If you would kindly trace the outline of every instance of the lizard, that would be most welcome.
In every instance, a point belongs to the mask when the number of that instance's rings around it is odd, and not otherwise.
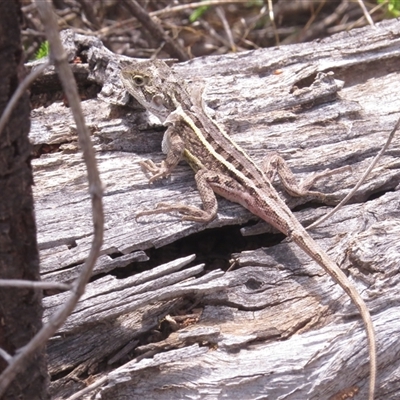
[[[160,119],[167,128],[162,139],[162,150],[167,156],[159,165],[150,160],[140,162],[143,169],[151,174],[149,183],[169,176],[181,159],[185,159],[194,171],[196,184],[202,201],[203,208],[179,203],[175,204],[159,203],[155,209],[142,211],[136,214],[136,218],[141,216],[176,211],[182,214],[182,220],[206,223],[212,221],[217,215],[218,207],[216,194],[240,204],[284,234],[320,265],[347,294],[356,306],[363,320],[368,341],[370,369],[369,392],[369,400],[374,400],[376,377],[376,344],[374,328],[369,310],[359,293],[340,268],[312,238],[280,196],[272,183],[277,172],[286,191],[293,196],[311,195],[323,199],[325,194],[310,189],[314,182],[329,171],[322,172],[307,179],[301,184],[297,183],[294,175],[285,161],[276,153],[269,156],[265,161],[262,168],[258,167],[244,150],[236,144],[218,123],[209,115],[202,98],[202,88],[198,85],[189,90],[188,86],[163,60],[156,60],[136,62],[123,66],[120,76],[125,89],[146,109]]]

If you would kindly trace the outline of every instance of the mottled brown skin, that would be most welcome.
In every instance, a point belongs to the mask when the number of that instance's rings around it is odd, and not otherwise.
[[[368,338],[370,366],[369,400],[373,400],[376,380],[376,348],[374,328],[368,308],[359,294],[343,272],[311,237],[279,196],[271,182],[277,172],[285,188],[291,196],[303,196],[308,195],[323,199],[324,194],[308,190],[316,180],[334,172],[328,171],[315,175],[299,185],[291,171],[283,159],[276,154],[270,155],[264,163],[264,169],[259,169],[250,158],[208,115],[202,103],[202,90],[198,88],[189,93],[183,80],[179,79],[163,61],[155,60],[134,64],[122,70],[121,78],[127,90],[138,102],[155,115],[168,127],[164,136],[162,146],[166,159],[158,166],[150,160],[145,161],[140,164],[152,174],[151,182],[168,176],[182,158],[186,159],[195,172],[195,178],[203,205],[203,209],[183,204],[159,203],[155,209],[142,211],[137,216],[177,211],[184,215],[182,219],[206,223],[214,219],[217,214],[218,206],[215,193],[242,205],[256,215],[272,225],[291,239],[324,269],[343,289],[349,296],[357,307],[362,317]]]

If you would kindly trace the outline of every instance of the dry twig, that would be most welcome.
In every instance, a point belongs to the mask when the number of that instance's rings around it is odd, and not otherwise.
[[[394,136],[395,132],[399,129],[400,125],[400,116],[394,127],[390,133],[384,145],[380,151],[375,157],[367,169],[354,187],[345,197],[339,204],[324,216],[307,227],[307,229],[312,229],[319,225],[328,219],[347,203],[354,195],[362,184],[363,184],[367,177],[370,173],[389,146]]]
[[[375,27],[375,25],[363,1],[364,0],[357,0],[361,8],[366,19],[371,26]]]
[[[50,0],[36,0],[36,5],[45,28],[47,37],[50,43],[53,59],[59,73],[60,78],[71,109],[73,113],[88,173],[89,189],[92,199],[94,231],[94,236],[91,249],[80,276],[73,285],[73,292],[66,302],[50,319],[25,347],[21,349],[10,361],[8,366],[0,376],[0,398],[18,372],[23,369],[29,358],[33,356],[36,350],[45,345],[48,339],[61,327],[76,305],[80,297],[84,292],[85,286],[89,279],[99,253],[103,238],[103,229],[104,221],[102,201],[102,187],[96,164],[94,151],[90,140],[90,136],[85,124],[80,105],[79,97],[75,81],[65,55],[58,32],[57,20],[53,11]]]
[[[19,99],[22,95],[36,78],[39,77],[50,64],[47,62],[41,65],[35,69],[27,76],[24,79],[20,84],[10,100],[7,105],[0,119],[0,135],[4,128],[11,114]]]
[[[58,282],[44,282],[32,281],[16,279],[0,279],[0,287],[16,287],[21,288],[38,289],[45,290],[49,289],[68,290],[72,290],[72,285]]]
[[[164,46],[167,52],[173,57],[177,58],[181,61],[185,61],[189,59],[187,52],[180,46],[178,42],[170,38],[164,31],[159,24],[157,24],[147,12],[134,0],[124,0],[124,4],[135,17],[141,22],[144,29],[148,31],[150,35],[157,39],[161,42],[165,42]]]

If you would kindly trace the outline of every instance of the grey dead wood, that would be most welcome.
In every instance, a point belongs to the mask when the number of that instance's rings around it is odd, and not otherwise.
[[[367,345],[360,318],[343,291],[293,244],[285,242],[272,247],[233,255],[240,268],[222,276],[218,271],[195,278],[202,267],[180,270],[189,260],[179,261],[153,274],[117,279],[109,274],[91,283],[70,321],[48,345],[51,373],[58,376],[51,384],[54,399],[69,396],[95,380],[109,376],[97,395],[106,399],[119,397],[168,399],[189,396],[200,398],[246,398],[325,399],[355,384],[360,388],[359,398],[365,397],[368,380]],[[368,28],[341,34],[318,42],[201,59],[173,67],[189,81],[203,80],[206,84],[205,95],[208,106],[215,110],[215,117],[229,132],[235,141],[259,163],[268,151],[278,151],[289,163],[299,179],[323,169],[351,165],[352,171],[321,180],[315,188],[329,194],[332,205],[345,195],[380,148],[399,116],[400,98],[398,94],[400,46],[400,23],[395,20],[381,23],[376,30]],[[98,152],[97,156],[105,190],[106,230],[102,256],[96,273],[107,273],[146,256],[143,252],[152,247],[160,247],[200,230],[247,222],[253,218],[249,212],[225,200],[220,200],[218,218],[207,226],[180,221],[178,215],[149,216],[135,222],[135,213],[163,201],[201,205],[190,168],[182,164],[169,180],[151,185],[137,163],[144,159],[162,160],[160,145],[164,127],[129,98],[119,82],[118,56],[107,51],[97,39],[64,32],[71,61],[79,48],[85,50],[82,59],[89,62],[76,67],[78,83],[95,85],[101,93],[82,103]],[[311,234],[341,267],[347,271],[371,310],[377,334],[378,352],[377,398],[395,399],[400,386],[397,371],[400,365],[398,268],[399,264],[400,144],[398,136],[352,202]],[[91,240],[89,202],[83,165],[77,149],[75,130],[69,111],[61,101],[33,111],[32,141],[37,150],[50,143],[59,149],[34,160],[36,212],[44,280],[71,281],[77,274]],[[185,305],[184,296],[191,296],[201,304],[202,314],[195,324],[175,332],[159,343],[134,344],[142,334],[149,336],[163,317]],[[320,216],[327,208],[313,206],[295,214],[306,225]],[[333,71],[336,82],[319,89],[312,86],[316,73]],[[57,84],[50,70],[36,89],[57,91]],[[45,298],[46,315],[62,302],[62,294]],[[292,208],[310,199],[290,199],[282,193]],[[125,351],[137,346],[136,353]]]

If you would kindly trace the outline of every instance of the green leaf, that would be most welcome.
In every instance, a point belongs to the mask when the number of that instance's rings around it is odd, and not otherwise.
[[[40,46],[40,47],[36,53],[35,56],[35,60],[36,60],[40,59],[49,55],[49,43],[48,41],[44,41]]]
[[[377,1],[378,4],[382,4],[386,3],[387,5],[387,13],[392,17],[399,17],[400,15],[400,0],[377,0]]]
[[[189,17],[189,21],[192,23],[196,21],[198,19],[207,11],[209,7],[207,6],[201,6],[199,7],[193,11]]]

